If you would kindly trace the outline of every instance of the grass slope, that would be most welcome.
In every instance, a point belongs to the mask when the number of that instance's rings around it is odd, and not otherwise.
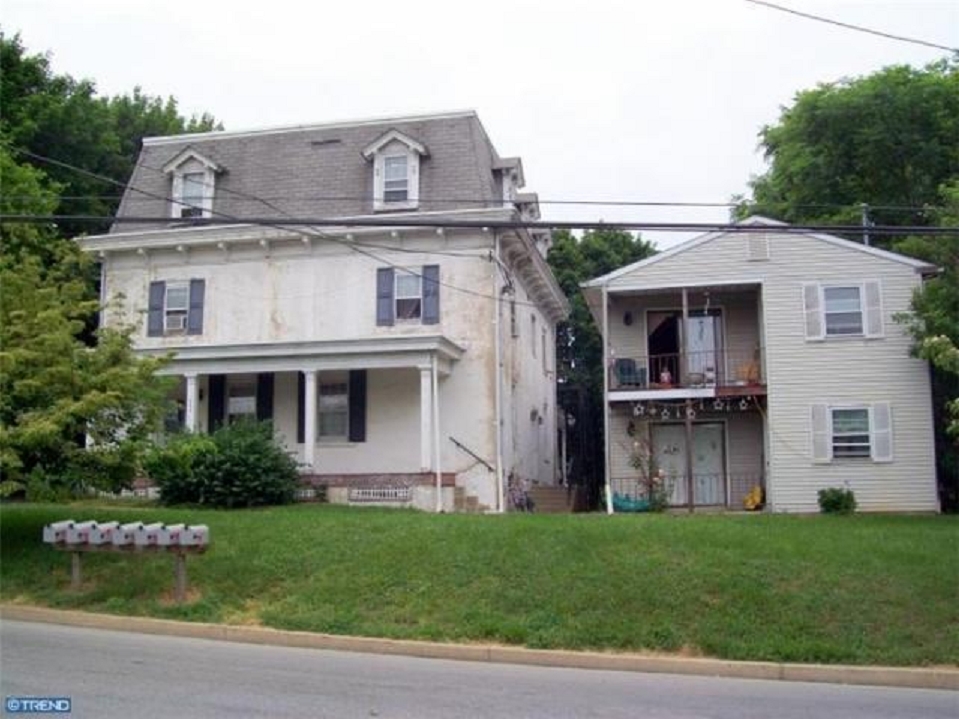
[[[261,624],[274,627],[332,633],[435,640],[498,642],[545,648],[678,651],[734,659],[905,665],[959,664],[959,521],[954,517],[633,516],[561,515],[466,516],[310,505],[233,512],[92,506],[7,505],[0,509],[0,597],[3,601],[200,621]],[[42,525],[68,517],[75,519],[209,523],[214,545],[206,555],[187,561],[193,600],[181,608],[171,603],[172,558],[89,555],[84,559],[84,587],[80,593],[69,592],[69,556],[41,545]]]

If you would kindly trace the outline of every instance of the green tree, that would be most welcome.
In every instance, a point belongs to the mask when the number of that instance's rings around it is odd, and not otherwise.
[[[889,67],[868,76],[841,80],[798,93],[791,107],[783,108],[778,122],[760,130],[760,145],[769,164],[768,171],[750,181],[751,195],[736,209],[736,215],[762,214],[794,223],[859,223],[861,203],[869,203],[871,221],[881,225],[927,225],[934,219],[923,207],[936,202],[940,185],[959,176],[959,60],[954,58],[933,63],[920,70],[906,65]],[[910,210],[883,209],[887,207],[917,208]]]
[[[187,119],[179,114],[176,99],[152,97],[135,88],[132,93],[108,98],[98,96],[94,81],[53,73],[47,56],[28,54],[18,35],[8,38],[0,36],[0,136],[16,147],[124,182],[129,179],[138,156],[142,137],[216,129],[221,126],[208,114]],[[119,191],[116,185],[23,155],[20,159],[41,169],[60,186],[62,194],[71,198],[60,203],[60,214],[112,216],[119,205]],[[110,220],[98,223],[64,221],[59,224],[61,236],[68,239],[82,233],[102,232],[109,228]],[[14,211],[22,212],[24,207],[14,205]]]
[[[91,316],[99,309],[97,300],[90,300],[84,276],[91,261],[71,242],[58,241],[54,227],[21,223],[0,224],[0,288],[0,471],[5,481],[5,493],[29,483],[54,494],[92,487],[114,490],[130,482],[136,467],[138,443],[144,441],[164,413],[169,386],[154,376],[163,360],[135,358],[128,329],[100,329],[95,346],[88,346],[80,337]],[[0,165],[5,191],[0,197],[0,212],[10,212],[9,191],[16,189],[16,202],[25,203],[34,211],[43,212],[56,202],[56,185],[48,185],[41,171],[16,163],[0,145]],[[87,437],[92,441],[91,449],[86,448]]]
[[[557,328],[557,361],[560,404],[567,413],[577,420],[576,433],[590,440],[579,444],[574,463],[580,470],[578,479],[588,487],[590,503],[598,501],[598,489],[603,471],[602,377],[603,365],[601,336],[580,289],[581,283],[654,254],[655,246],[628,232],[600,230],[587,232],[580,238],[567,231],[557,231],[547,260],[571,306],[570,319]]]

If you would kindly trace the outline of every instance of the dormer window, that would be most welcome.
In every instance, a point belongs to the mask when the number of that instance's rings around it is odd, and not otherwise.
[[[384,204],[397,203],[406,203],[409,199],[409,191],[410,179],[408,173],[409,160],[405,154],[397,156],[389,156],[384,158],[383,200]]]
[[[216,175],[223,170],[218,164],[197,152],[188,148],[177,155],[164,166],[164,171],[171,176],[170,195],[171,217],[178,219],[207,218],[212,216]]]
[[[373,161],[373,211],[382,211],[416,209],[419,204],[420,159],[428,155],[427,148],[412,138],[396,130],[390,130],[378,138],[364,149],[363,154],[365,158]]]

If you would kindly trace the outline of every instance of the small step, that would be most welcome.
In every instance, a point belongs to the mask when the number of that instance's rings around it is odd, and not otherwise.
[[[572,513],[572,495],[565,487],[545,486],[535,486],[530,489],[528,493],[534,504],[534,512],[541,513]]]

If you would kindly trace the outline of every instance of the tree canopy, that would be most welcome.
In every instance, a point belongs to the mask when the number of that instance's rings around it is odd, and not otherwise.
[[[47,56],[28,53],[18,35],[8,38],[0,34],[0,137],[9,146],[54,159],[125,183],[132,174],[143,137],[216,129],[221,127],[210,114],[185,118],[181,116],[175,99],[150,96],[135,87],[132,93],[108,97],[97,96],[95,82],[87,79],[78,80],[67,74],[54,74]],[[118,206],[120,191],[118,187],[62,167],[45,163],[25,155],[18,155],[17,160],[37,167],[58,184],[62,195],[71,199],[63,199],[57,208],[61,214],[112,216]],[[60,222],[60,234],[66,238],[106,230],[110,223],[106,220],[100,224]],[[12,211],[22,212],[24,207],[13,202]]]
[[[738,209],[738,215],[762,214],[794,223],[859,223],[861,202],[870,204],[870,219],[879,225],[929,225],[934,217],[924,206],[937,203],[942,184],[959,177],[959,59],[945,59],[920,69],[907,66],[893,66],[864,77],[844,79],[799,92],[791,106],[783,108],[778,122],[761,128],[760,145],[770,166],[767,172],[750,180],[751,195]]]
[[[6,221],[0,224],[0,447],[0,497],[25,487],[31,497],[55,497],[93,487],[115,491],[134,479],[141,447],[168,407],[168,384],[154,375],[164,360],[139,358],[133,353],[130,327],[95,328],[100,304],[95,288],[96,267],[92,258],[83,254],[72,238],[82,232],[104,231],[110,225],[108,220],[98,225],[65,222],[58,225]],[[27,54],[19,38],[0,36],[0,177],[3,183],[0,205],[1,214],[74,214],[111,216],[120,202],[118,187],[59,165],[42,162],[26,153],[47,157],[125,182],[132,172],[143,136],[213,128],[216,122],[208,115],[187,120],[178,114],[176,100],[151,97],[136,89],[130,94],[107,98],[97,96],[93,82],[53,73],[47,57]]]

